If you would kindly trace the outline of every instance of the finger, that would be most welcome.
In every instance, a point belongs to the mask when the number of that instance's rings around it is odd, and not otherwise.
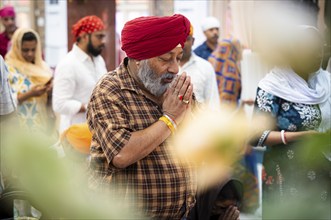
[[[224,216],[224,218],[229,218],[229,214],[231,210],[230,207],[226,209]]]
[[[182,73],[178,80],[178,81],[175,87],[174,93],[175,95],[179,95],[180,90],[186,80],[187,77],[185,72],[183,73]]]
[[[164,99],[168,96],[171,91],[171,87],[170,89],[169,87],[163,95]]]
[[[237,218],[235,217],[236,215],[236,211],[237,211],[239,210],[235,207],[232,207],[231,210],[230,217],[233,219]]]
[[[188,76],[187,76],[183,84],[182,85],[182,86],[179,91],[178,95],[180,95],[184,97],[189,86],[190,86],[191,82],[191,78]]]
[[[175,88],[177,83],[179,79],[179,77],[176,77],[170,85],[167,90],[168,92],[168,89],[170,93],[173,94],[174,94]]]
[[[174,81],[172,83],[173,88],[175,88],[176,87],[181,76],[182,75],[176,75]]]
[[[227,208],[226,213],[228,218],[231,219],[232,219],[233,214],[234,210],[233,212],[233,207],[231,206]]]
[[[186,100],[191,102],[191,100],[193,92],[193,86],[191,85],[189,85],[183,98],[183,100]]]
[[[233,219],[239,220],[240,215],[240,211],[238,210],[237,210],[234,212]]]

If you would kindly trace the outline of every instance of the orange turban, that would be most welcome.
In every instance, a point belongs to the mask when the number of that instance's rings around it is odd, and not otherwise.
[[[122,50],[126,52],[127,56],[134,59],[141,60],[148,59],[154,57],[159,56],[172,50],[179,44],[183,47],[187,37],[190,32],[190,22],[184,15],[176,14],[172,16],[168,16],[160,17],[154,16],[140,17],[127,22],[124,27],[122,31],[121,37],[122,45]]]
[[[77,23],[73,25],[72,30],[73,35],[75,40],[81,35],[84,33],[90,34],[94,32],[104,30],[105,28],[104,24],[100,18],[96,16],[92,15],[94,16],[87,16],[80,19]]]
[[[75,124],[69,127],[67,130],[62,133],[61,138],[62,142],[65,139],[71,146],[79,152],[85,154],[89,154],[90,144],[91,144],[92,136],[91,132],[89,130],[87,123],[82,123],[84,124]]]

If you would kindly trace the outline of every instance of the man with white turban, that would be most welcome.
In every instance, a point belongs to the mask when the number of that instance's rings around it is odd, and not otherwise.
[[[206,60],[208,60],[208,58],[212,52],[216,49],[218,41],[220,24],[218,20],[214,17],[207,17],[202,23],[201,27],[205,36],[206,36],[206,41],[195,49],[194,52],[197,55]]]

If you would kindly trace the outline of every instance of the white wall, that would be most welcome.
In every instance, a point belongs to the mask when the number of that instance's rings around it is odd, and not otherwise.
[[[209,10],[208,5],[208,1],[185,0],[174,0],[174,12],[177,13],[181,14],[187,17],[193,25],[194,31],[195,42],[193,46],[193,50],[195,48],[205,41],[205,37],[201,28],[201,21],[205,18],[209,16],[208,13]]]
[[[55,4],[51,4],[49,0],[45,0],[45,59],[49,66],[56,67],[62,57],[67,54],[68,43],[67,40],[67,0],[60,0]]]

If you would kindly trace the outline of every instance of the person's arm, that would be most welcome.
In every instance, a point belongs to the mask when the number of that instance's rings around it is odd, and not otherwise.
[[[8,78],[9,72],[7,67],[1,55],[0,57],[0,82],[1,80],[0,95],[1,99],[0,100],[0,114],[1,118],[9,118],[5,115],[8,115],[16,110],[16,103],[14,100]]]
[[[17,96],[18,103],[20,104],[29,99],[30,98],[34,97],[38,97],[42,95],[47,91],[47,87],[45,86],[39,85],[35,85],[37,86],[34,86],[28,91],[24,93],[18,93]]]
[[[53,110],[58,113],[68,115],[74,115],[80,112],[86,112],[85,103],[81,103],[80,101],[73,99],[74,94],[76,86],[74,72],[71,67],[63,65],[65,66],[59,66],[56,70],[54,79],[53,92],[52,99],[53,97]]]
[[[147,128],[143,130],[131,133],[131,137],[127,144],[123,148],[114,158],[111,163],[116,167],[121,169],[126,167],[142,159],[148,155],[157,147],[162,143],[170,136],[171,132],[165,123],[161,121],[157,121],[156,123]]]
[[[302,131],[300,132],[285,132],[285,138],[287,142],[288,143],[289,143],[313,134],[317,132],[315,131]],[[281,136],[281,132],[277,131],[271,131],[266,139],[264,143],[267,146],[272,146],[276,145],[284,143],[283,142]]]
[[[280,106],[279,104],[280,100],[279,98],[262,90],[262,89],[258,88],[256,97],[256,101],[255,105],[254,110],[255,115],[259,114],[263,114],[274,120],[277,120],[277,118]],[[259,140],[254,140],[252,144],[254,146],[271,146],[271,147],[276,145],[283,144],[282,136],[280,131],[266,131],[262,133],[267,132],[265,137],[263,137],[264,133],[259,136]],[[316,133],[315,131],[289,132],[285,131],[284,136],[286,142],[289,143],[295,141],[308,135]]]
[[[167,126],[164,122],[158,121],[149,127],[143,130],[131,133],[131,137],[127,144],[123,148],[114,158],[112,162],[113,165],[118,168],[124,168],[142,159],[148,155],[157,147],[167,139],[171,133],[170,129]],[[187,110],[187,105],[178,99],[178,94],[184,94],[183,100],[188,100],[192,101],[193,88],[189,77],[186,77],[186,73],[184,73],[177,79],[178,83],[173,83],[173,86],[167,91],[163,107],[165,114],[171,116],[175,120],[177,124],[181,123],[185,114]]]

